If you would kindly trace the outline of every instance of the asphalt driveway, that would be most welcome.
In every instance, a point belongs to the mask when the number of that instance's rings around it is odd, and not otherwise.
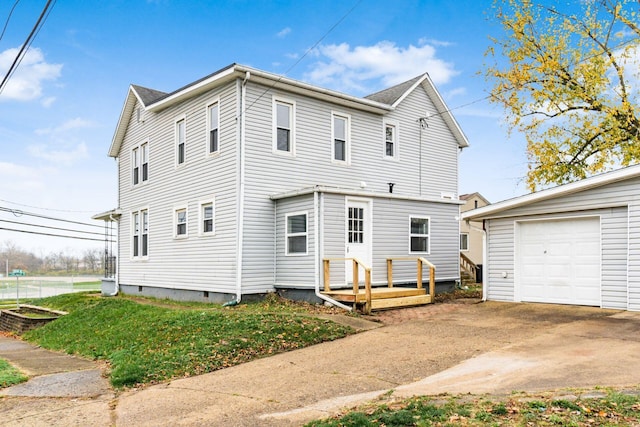
[[[65,410],[59,410],[54,418],[48,409],[53,403],[46,400],[19,401],[15,396],[0,400],[3,422],[13,425],[84,425],[99,425],[144,426],[173,425],[296,426],[312,419],[328,416],[343,408],[379,398],[400,398],[417,394],[460,393],[508,393],[512,391],[534,391],[560,389],[565,387],[634,386],[640,383],[640,314],[595,308],[552,305],[500,303],[467,304],[456,302],[379,313],[375,317],[383,326],[339,340],[267,358],[208,374],[122,393],[108,404],[107,413],[85,414],[83,419],[67,417]],[[38,405],[40,412],[23,407],[19,418],[19,403]]]

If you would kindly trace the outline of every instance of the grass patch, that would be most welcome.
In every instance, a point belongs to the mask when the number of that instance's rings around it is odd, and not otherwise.
[[[11,365],[4,359],[0,359],[0,388],[4,388],[13,385],[21,383],[29,378]]]
[[[350,328],[307,315],[294,315],[289,312],[272,312],[272,306],[237,307],[226,309],[211,305],[191,307],[180,304],[175,307],[165,300],[160,307],[152,301],[144,304],[125,298],[106,298],[86,294],[69,294],[33,301],[38,305],[69,312],[69,314],[41,328],[25,333],[24,338],[42,346],[109,362],[111,383],[116,387],[130,386],[159,382],[174,378],[200,374],[235,365],[258,358],[342,337],[352,332]]]
[[[470,400],[468,396],[452,396],[443,401],[442,396],[436,399],[429,397],[419,397],[383,405],[368,407],[339,416],[323,420],[317,420],[307,424],[306,427],[371,426],[401,427],[412,426],[452,426],[456,425],[473,426],[586,426],[622,426],[637,425],[640,420],[640,395],[622,393],[609,389],[604,397],[569,400],[556,400],[551,397],[534,400],[513,397],[505,401],[487,398],[477,398]]]

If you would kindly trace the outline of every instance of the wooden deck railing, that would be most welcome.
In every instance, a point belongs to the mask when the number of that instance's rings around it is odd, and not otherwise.
[[[330,281],[330,261],[352,261],[353,265],[353,274],[352,278],[353,282],[353,292],[355,296],[359,293],[359,270],[361,266],[364,270],[365,274],[365,281],[364,279],[366,304],[365,311],[368,314],[371,310],[371,267],[366,265],[359,259],[351,257],[352,258],[327,258],[323,259],[324,279],[324,292],[331,292]]]
[[[466,272],[470,275],[475,283],[477,279],[476,275],[477,267],[475,263],[465,255],[462,253],[460,253],[460,267],[462,271]]]
[[[430,271],[429,274],[429,295],[433,304],[435,293],[435,272],[436,266],[423,257],[396,257],[394,258],[387,258],[387,280],[389,288],[393,287],[393,261],[412,261],[416,262],[417,271],[416,278],[417,288],[420,289],[423,287],[423,266],[427,265]]]

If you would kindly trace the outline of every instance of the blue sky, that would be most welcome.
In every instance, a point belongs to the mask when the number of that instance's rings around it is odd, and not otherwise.
[[[500,27],[490,14],[491,1],[352,0],[348,1],[183,1],[171,0],[86,1],[58,0],[21,64],[0,97],[0,206],[88,222],[92,214],[117,207],[116,163],[106,155],[130,83],[169,92],[234,62],[236,62],[361,97],[428,71],[472,145],[462,152],[459,194],[478,191],[494,202],[525,193],[526,156],[521,135],[508,136],[501,122],[502,110],[483,99],[490,87],[481,75],[490,36],[499,34]],[[0,75],[4,75],[47,1],[23,0],[17,4],[0,44]],[[100,244],[48,237],[40,237],[0,230],[0,244],[9,239],[25,249],[43,253],[65,249],[101,248]],[[0,2],[0,25],[4,25],[14,1]],[[14,215],[0,212],[0,219],[20,220]]]

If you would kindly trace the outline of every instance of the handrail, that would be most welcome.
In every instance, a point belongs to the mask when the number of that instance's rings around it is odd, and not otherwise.
[[[371,267],[363,263],[360,259],[353,257],[339,257],[335,258],[323,258],[324,280],[324,292],[331,292],[330,283],[330,261],[353,261],[353,291],[356,296],[359,292],[359,269],[360,265],[364,269],[365,275],[365,295],[366,301],[365,310],[365,314],[370,314],[371,310]]]
[[[393,275],[392,271],[393,267],[393,261],[416,261],[417,271],[416,278],[417,288],[420,289],[423,287],[422,279],[423,271],[423,265],[426,264],[429,268],[430,271],[429,276],[429,293],[432,304],[434,302],[435,292],[435,274],[436,266],[425,258],[421,257],[394,257],[392,258],[387,258],[387,275],[388,285],[391,289],[393,286]]]
[[[471,275],[474,281],[476,281],[476,276],[477,266],[472,260],[462,253],[460,253],[460,267],[465,271]]]

